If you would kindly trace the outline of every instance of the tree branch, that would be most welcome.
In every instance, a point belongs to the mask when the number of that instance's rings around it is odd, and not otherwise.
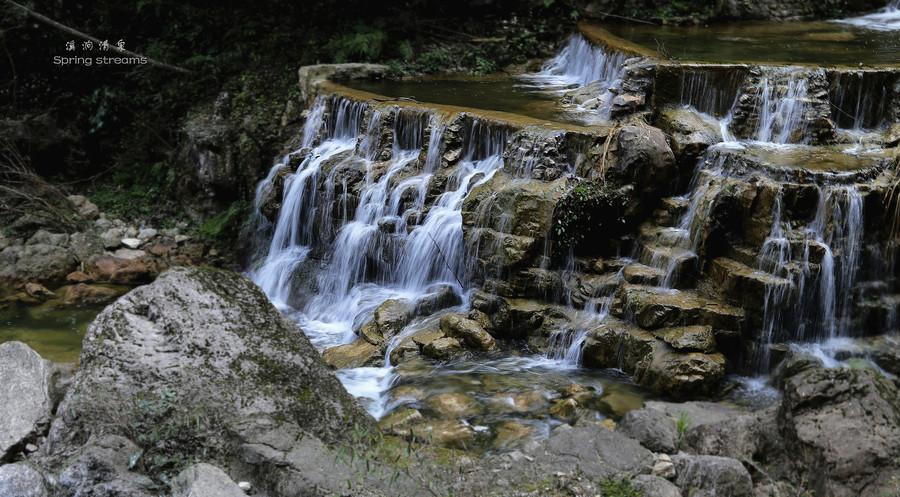
[[[20,9],[30,16],[44,23],[77,37],[89,40],[99,44],[103,42],[99,39],[60,23],[11,0],[6,0],[7,3]],[[185,74],[192,74],[190,70],[165,63],[137,53],[113,45],[109,45],[110,50],[123,55],[145,58],[151,65],[162,68]]]

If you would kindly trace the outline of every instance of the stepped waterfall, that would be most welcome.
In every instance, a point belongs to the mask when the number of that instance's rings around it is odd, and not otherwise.
[[[546,400],[559,385],[579,377],[604,395],[624,395],[623,383],[685,396],[708,395],[710,386],[727,377],[743,386],[736,391],[767,391],[764,380],[788,349],[805,351],[837,365],[841,341],[860,337],[859,324],[867,320],[896,330],[893,280],[879,287],[872,259],[892,251],[871,242],[871,189],[860,184],[882,172],[878,157],[850,148],[833,152],[821,144],[846,135],[852,139],[884,128],[891,115],[874,103],[893,96],[893,76],[869,72],[830,72],[801,66],[687,67],[677,73],[669,110],[689,113],[712,139],[685,162],[683,177],[656,189],[670,192],[649,210],[634,237],[625,236],[599,257],[562,241],[556,227],[560,200],[595,179],[591,168],[616,159],[615,135],[595,134],[611,121],[610,102],[625,88],[637,88],[627,80],[626,53],[599,47],[576,34],[537,72],[516,77],[517,88],[549,95],[592,94],[600,104],[589,111],[595,119],[576,119],[573,124],[498,120],[496,116],[391,101],[375,102],[338,92],[315,99],[296,145],[257,186],[255,208],[256,257],[247,274],[337,367],[340,380],[378,418],[424,401],[409,392],[419,389],[471,393],[467,385],[493,385],[476,396],[489,412],[517,409],[522,387],[534,381]],[[822,149],[876,165],[843,172],[798,169],[798,164],[819,162]],[[665,366],[701,371],[672,386],[659,380]],[[489,413],[477,419],[493,427],[506,417]],[[496,408],[492,395],[513,403]],[[529,421],[540,433],[551,425]]]

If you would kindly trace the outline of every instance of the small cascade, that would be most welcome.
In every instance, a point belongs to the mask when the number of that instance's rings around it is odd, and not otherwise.
[[[564,368],[576,368],[581,366],[584,343],[590,331],[602,322],[609,316],[615,290],[618,285],[613,285],[603,293],[588,298],[583,309],[575,313],[574,325],[571,329],[559,330],[551,335],[546,354],[547,359],[557,362]],[[574,280],[571,276],[574,271],[574,258],[570,255],[565,266],[563,281],[568,282]],[[567,284],[566,291],[568,308],[573,308],[570,296],[571,288]],[[624,265],[615,276],[617,282],[623,281]]]
[[[836,21],[842,23],[857,27],[879,31],[889,31],[900,30],[900,0],[892,0],[884,8],[877,12],[862,16]]]
[[[897,82],[897,75],[890,72],[868,71],[842,71],[834,74],[830,81],[829,98],[832,108],[831,117],[840,128],[857,131],[880,128],[890,119],[890,103],[900,96],[894,94],[894,87]]]
[[[758,141],[782,144],[798,142],[797,136],[803,136],[803,122],[806,109],[806,102],[808,86],[806,75],[792,70],[785,74],[767,75],[762,78],[759,86],[758,103],[758,125],[755,132],[754,139]]]
[[[610,53],[579,35],[573,35],[559,53],[545,63],[539,72],[528,76],[530,80],[555,88],[562,89],[585,86],[591,83],[601,82],[607,89],[621,79],[626,56],[619,52]]]
[[[620,84],[625,72],[625,63],[628,57],[623,53],[615,51],[608,51],[604,48],[593,44],[581,35],[573,35],[559,53],[544,64],[539,72],[525,75],[520,78],[525,82],[524,86],[538,90],[559,93],[583,89],[589,91],[591,98],[585,100],[593,101],[590,106],[592,110],[576,106],[575,113],[584,114],[592,121],[609,120],[612,97],[615,95],[610,91]]]
[[[719,118],[724,118],[730,113],[746,76],[745,71],[731,70],[725,73],[709,69],[685,69],[681,74],[679,83],[680,91],[680,104],[684,106],[690,106],[702,113]]]

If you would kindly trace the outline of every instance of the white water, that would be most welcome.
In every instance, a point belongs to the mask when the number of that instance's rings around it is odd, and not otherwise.
[[[627,56],[620,52],[609,52],[603,48],[595,45],[580,35],[573,35],[559,53],[544,64],[539,72],[525,75],[521,77],[528,87],[560,94],[567,91],[591,85],[599,104],[594,105],[600,112],[576,107],[576,113],[583,114],[589,118],[591,114],[598,114],[591,121],[609,120],[610,105],[614,94],[610,91],[620,84],[624,73],[624,67]]]
[[[794,135],[798,133],[802,136],[808,86],[806,74],[798,71],[793,68],[788,68],[773,75],[768,75],[763,77],[760,84],[759,105],[759,122],[754,139],[761,142],[781,144],[794,143],[799,141]]]
[[[900,1],[896,0],[892,0],[887,6],[880,11],[863,16],[839,20],[837,22],[853,26],[880,31],[889,31],[900,30]]]

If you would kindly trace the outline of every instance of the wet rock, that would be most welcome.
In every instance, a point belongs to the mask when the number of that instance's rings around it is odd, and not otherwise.
[[[534,431],[533,427],[513,421],[505,421],[496,427],[493,446],[500,449],[507,449],[520,444],[531,437]]]
[[[46,497],[49,495],[45,479],[42,474],[27,463],[18,463],[14,464],[8,464],[0,466],[0,495],[7,497]]]
[[[198,463],[190,466],[181,471],[172,483],[172,497],[245,497],[245,493],[224,471],[217,467],[206,463]]]
[[[616,160],[612,173],[623,179],[623,184],[630,183],[637,185],[640,197],[645,199],[658,198],[671,189],[678,174],[674,155],[666,140],[665,134],[656,127],[628,125],[619,130],[617,139]]]
[[[66,281],[73,283],[89,283],[93,281],[92,277],[82,271],[74,271],[66,276]]]
[[[43,300],[55,296],[54,292],[51,291],[39,283],[30,282],[26,283],[24,289],[27,294],[32,297]]]
[[[709,280],[721,294],[731,301],[746,308],[761,309],[765,302],[767,293],[789,295],[793,288],[793,284],[790,280],[772,275],[749,267],[737,261],[722,257],[714,259],[708,270]]]
[[[677,451],[679,438],[674,420],[664,413],[658,410],[649,408],[645,408],[628,412],[619,423],[619,429],[626,435],[638,441],[645,447],[655,452],[673,453]]]
[[[409,323],[413,316],[413,309],[408,301],[393,299],[389,299],[376,308],[373,314],[373,319],[364,326],[365,330],[360,330],[360,335],[374,345],[379,345],[397,334]]]
[[[358,339],[353,342],[332,347],[325,350],[322,355],[324,362],[337,369],[356,368],[370,365],[375,362],[380,358],[380,348],[362,339]]]
[[[676,485],[687,495],[698,497],[716,497],[726,495],[730,497],[753,497],[753,484],[749,473],[739,461],[729,458],[714,456],[695,456],[683,454],[679,454],[672,457],[677,473]]]
[[[50,420],[52,405],[50,395],[50,388],[52,369],[50,363],[42,358],[26,345],[20,342],[5,342],[0,345],[0,462],[10,459],[28,443],[41,434],[48,426]]]
[[[674,349],[679,351],[713,353],[716,349],[716,345],[714,333],[710,326],[686,326],[684,327],[679,327],[658,329],[653,332],[655,336],[661,339]]]
[[[436,288],[432,289],[425,295],[419,298],[415,307],[415,314],[419,316],[425,316],[433,314],[438,311],[447,308],[459,305],[463,302],[460,297],[451,285],[440,285]]]
[[[678,487],[666,479],[657,476],[649,475],[637,475],[632,481],[633,486],[640,492],[643,497],[681,497],[682,493]]]
[[[144,228],[139,230],[137,238],[143,242],[145,242],[158,235],[158,230],[151,228]]]
[[[465,450],[473,446],[475,438],[475,432],[469,425],[455,420],[439,420],[417,425],[414,425],[410,431],[412,436],[417,440],[445,447],[453,448]]]
[[[743,309],[703,297],[692,291],[673,291],[651,287],[632,285],[624,285],[616,297],[617,301],[614,311],[618,314],[631,313],[638,325],[647,329],[691,325],[705,325],[724,330],[740,330],[744,317]]]
[[[664,345],[657,345],[654,349],[652,354],[643,360],[642,364],[638,365],[636,373],[636,381],[641,385],[658,392],[680,398],[709,395],[713,393],[725,376],[725,358],[721,353],[707,354],[694,352],[684,353],[679,353]]]
[[[660,127],[671,139],[672,151],[682,164],[694,164],[699,157],[712,145],[722,141],[721,134],[716,124],[708,121],[696,112],[680,107],[668,107],[661,112],[658,123]]]
[[[564,399],[556,401],[551,407],[549,411],[550,415],[559,420],[569,423],[574,422],[577,417],[578,411],[578,404],[575,400],[570,398],[571,399]]]
[[[639,362],[651,353],[654,345],[657,341],[651,333],[619,320],[612,318],[608,318],[596,328],[590,331],[584,345],[582,354],[584,366],[598,368],[618,368],[630,373],[635,371]]]
[[[432,341],[425,345],[422,350],[423,354],[430,358],[438,360],[448,360],[454,358],[464,351],[462,345],[457,339],[449,337],[444,337]]]
[[[90,285],[83,283],[76,283],[78,284],[65,286],[59,289],[63,302],[68,305],[85,304],[102,304],[111,302],[124,292],[117,289],[99,285]]]
[[[70,458],[59,475],[58,480],[59,485],[66,495],[121,495],[131,497],[149,497],[155,494],[152,490],[156,487],[150,479],[129,469],[131,459],[140,452],[139,448],[126,438],[115,435],[104,435],[93,437]]]
[[[527,267],[532,260],[541,255],[544,237],[552,225],[555,206],[566,192],[566,182],[564,178],[552,182],[536,181],[510,181],[509,175],[497,173],[487,182],[473,189],[466,197],[462,209],[465,241],[469,247],[477,247],[478,268],[486,274],[494,274],[505,269]]]
[[[462,393],[445,393],[432,396],[426,399],[425,403],[431,411],[443,418],[453,419],[468,418],[480,412],[482,409],[479,403],[473,398]]]
[[[476,321],[454,314],[449,314],[442,317],[440,321],[441,331],[448,336],[459,339],[464,345],[478,350],[487,351],[493,350],[496,346],[494,338],[481,327]]]
[[[491,412],[499,414],[536,412],[542,409],[547,405],[547,401],[542,393],[538,391],[531,391],[522,393],[508,394],[497,394],[488,400],[488,406]]]
[[[394,411],[381,419],[378,423],[380,430],[398,435],[403,435],[409,433],[409,427],[415,424],[421,423],[424,419],[420,411],[412,408],[402,408]]]

